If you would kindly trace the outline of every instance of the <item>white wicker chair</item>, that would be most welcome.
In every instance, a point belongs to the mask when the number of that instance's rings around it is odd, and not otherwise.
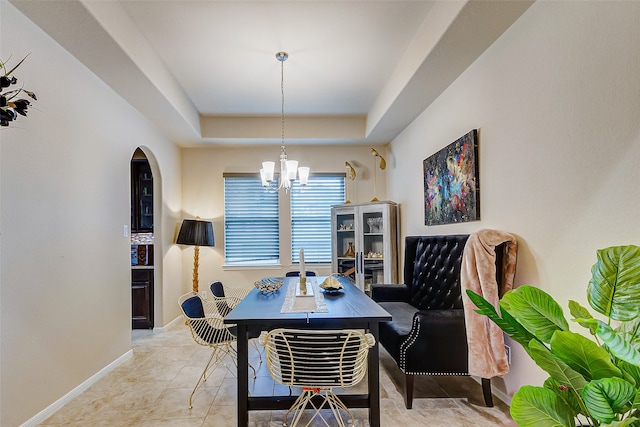
[[[198,293],[190,292],[179,298],[178,303],[186,319],[186,323],[189,327],[193,338],[197,344],[212,348],[211,355],[189,398],[189,408],[192,409],[192,400],[196,391],[206,380],[209,369],[216,367],[221,361],[231,373],[236,374],[234,370],[225,363],[225,358],[230,360],[237,371],[237,352],[232,343],[237,340],[235,328],[225,324],[219,309],[222,303],[227,303],[223,299],[216,301],[203,300]],[[256,376],[254,368],[250,366],[254,371],[254,379]]]
[[[210,283],[209,287],[214,297],[229,297],[237,299],[238,302],[242,300],[254,287],[223,285],[220,281],[214,281]]]
[[[224,318],[254,287],[241,287],[224,285],[219,281],[214,281],[210,283],[209,287],[214,299],[217,303],[218,308],[223,316]],[[256,340],[260,334],[250,332],[249,337],[250,341],[258,354],[260,364],[262,364],[262,355],[257,345]]]
[[[355,330],[339,330],[331,331],[276,329],[269,332],[263,332],[259,339],[260,343],[264,345],[269,371],[276,382],[291,387],[300,387],[304,390],[284,416],[283,426],[287,426],[287,417],[293,412],[291,427],[296,426],[301,420],[304,411],[309,404],[315,411],[305,426],[310,426],[316,417],[320,417],[326,426],[330,426],[320,412],[328,406],[340,427],[345,426],[341,411],[347,412],[353,426],[354,420],[353,415],[332,390],[336,388],[345,388],[358,384],[366,374],[368,351],[376,343],[373,335]],[[312,401],[317,395],[323,400],[319,406]]]

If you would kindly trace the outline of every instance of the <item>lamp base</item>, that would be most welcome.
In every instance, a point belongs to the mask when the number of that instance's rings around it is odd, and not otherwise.
[[[199,291],[199,277],[198,273],[199,267],[199,246],[195,246],[194,249],[194,264],[193,269],[192,288],[194,293],[198,293]]]

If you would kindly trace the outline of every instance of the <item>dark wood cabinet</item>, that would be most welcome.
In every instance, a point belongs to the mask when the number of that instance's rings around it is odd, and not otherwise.
[[[152,329],[154,325],[153,320],[153,290],[154,272],[153,268],[133,268],[131,281],[132,295],[132,329]]]
[[[153,232],[153,179],[151,169],[147,160],[141,160],[135,159],[131,161],[131,183],[132,187],[131,192],[132,197],[131,206],[131,224],[132,232]]]

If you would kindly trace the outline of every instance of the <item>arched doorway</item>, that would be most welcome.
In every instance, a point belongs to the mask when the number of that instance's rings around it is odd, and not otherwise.
[[[155,241],[154,230],[154,176],[147,155],[138,147],[131,158],[131,303],[132,329],[152,329],[154,325],[154,245]]]

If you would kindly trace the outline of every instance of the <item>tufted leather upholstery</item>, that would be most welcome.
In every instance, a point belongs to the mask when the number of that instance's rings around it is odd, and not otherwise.
[[[409,410],[412,405],[413,375],[468,375],[468,352],[460,283],[460,272],[463,253],[469,235],[443,235],[439,236],[409,236],[405,238],[404,284],[372,285],[372,298],[392,315],[393,320],[380,324],[379,341],[393,358],[406,377],[406,405]],[[492,406],[489,380],[482,379],[486,406]]]
[[[413,266],[412,271],[407,276],[405,264],[405,278],[410,277],[410,304],[420,310],[445,310],[455,308],[462,309],[462,302],[460,286],[460,272],[462,255],[468,235],[454,235],[450,236],[407,237],[407,244],[411,243],[411,247],[406,249],[405,263],[413,251],[414,255],[409,267]]]

